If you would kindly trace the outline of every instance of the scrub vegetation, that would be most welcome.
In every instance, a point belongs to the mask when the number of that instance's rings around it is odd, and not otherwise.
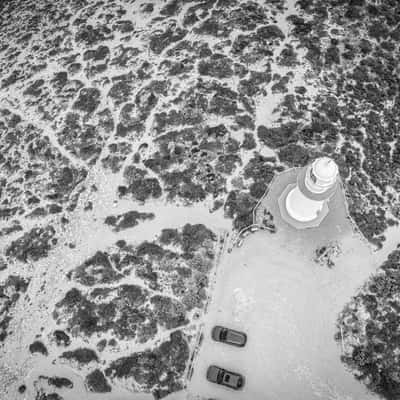
[[[139,387],[159,398],[182,387],[183,363],[187,361],[192,338],[188,332],[207,302],[212,267],[216,260],[217,237],[210,227],[184,218],[172,227],[162,225],[147,241],[134,235],[144,227],[154,227],[151,223],[166,206],[203,207],[217,220],[224,214],[236,232],[252,224],[252,209],[278,173],[288,168],[304,166],[316,156],[330,156],[338,162],[351,216],[364,236],[377,248],[382,246],[387,228],[398,224],[400,212],[399,70],[399,2],[394,0],[298,0],[289,9],[287,1],[224,0],[137,2],[131,1],[17,0],[0,3],[0,298],[0,344],[14,354],[12,324],[30,320],[35,336],[24,330],[22,334],[27,358],[31,344],[41,342],[48,352],[47,361],[52,362],[53,346],[68,358],[80,358],[76,338],[84,338],[100,362],[89,363],[86,381],[87,390],[105,392],[127,376],[135,389]],[[110,365],[98,365],[111,347],[116,354]],[[60,399],[60,395],[39,390],[36,399]],[[52,311],[57,327],[42,326]],[[315,256],[333,267],[323,248]],[[148,349],[142,351],[124,350],[126,343]],[[272,229],[271,215],[265,215],[264,224]],[[386,289],[378,285],[377,298]],[[128,373],[123,369],[136,363]]]
[[[400,394],[400,336],[398,332],[400,304],[400,300],[398,295],[400,288],[400,249],[396,249],[388,257],[378,270],[364,285],[346,306],[340,315],[338,321],[338,331],[336,335],[336,340],[343,340],[345,351],[341,359],[353,373],[357,379],[365,383],[368,389],[380,395],[384,398],[390,400],[399,398]]]

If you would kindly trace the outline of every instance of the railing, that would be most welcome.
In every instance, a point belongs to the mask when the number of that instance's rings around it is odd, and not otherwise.
[[[224,231],[223,236],[222,235],[218,237],[218,243],[220,243],[222,237],[223,239],[223,244],[219,248],[217,252],[214,264],[214,268],[213,279],[209,286],[208,293],[203,310],[203,315],[206,315],[211,301],[211,294],[214,288],[216,280],[216,275],[218,270],[218,266],[221,262],[221,258],[225,251],[229,237],[229,232]],[[202,342],[204,338],[204,322],[198,325],[199,327],[193,347],[192,353],[187,368],[186,377],[184,386],[187,387],[187,383],[191,380],[193,373],[195,360],[200,349]]]

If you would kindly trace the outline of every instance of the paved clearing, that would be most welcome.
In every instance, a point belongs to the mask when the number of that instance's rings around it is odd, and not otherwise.
[[[331,213],[319,228],[302,231],[294,231],[280,219],[273,201],[274,197],[292,178],[293,170],[282,174],[273,184],[266,200],[274,216],[279,233],[258,232],[248,237],[242,247],[235,249],[223,259],[218,273],[214,296],[205,322],[204,339],[194,366],[194,371],[189,387],[189,392],[202,398],[225,399],[253,399],[290,400],[339,399],[366,400],[375,398],[346,370],[340,360],[341,347],[334,340],[336,316],[357,289],[377,266],[369,247],[352,230],[346,215],[341,191],[331,201]],[[206,370],[211,363],[243,374],[246,378],[245,390],[236,392],[207,382],[205,378]],[[216,323],[244,331],[248,334],[248,344],[242,349],[212,342],[209,332]],[[333,239],[338,239],[342,253],[334,260],[335,266],[331,269],[313,262],[313,255],[317,247]]]

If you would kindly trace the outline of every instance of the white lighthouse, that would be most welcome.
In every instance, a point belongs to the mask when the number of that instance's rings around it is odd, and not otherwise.
[[[338,168],[336,163],[330,158],[326,157],[322,157],[317,159],[311,164],[301,169],[297,177],[297,183],[290,184],[282,193],[279,199],[279,206],[282,217],[286,222],[299,229],[318,226],[327,214],[329,210],[327,202],[337,188]]]

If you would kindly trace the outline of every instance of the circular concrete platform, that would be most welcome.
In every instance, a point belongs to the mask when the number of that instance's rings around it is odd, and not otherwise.
[[[292,189],[296,187],[296,183],[292,184],[289,184],[284,190],[281,194],[278,199],[278,203],[281,216],[284,221],[297,229],[302,229],[311,228],[319,226],[323,219],[325,218],[329,211],[329,206],[328,208],[327,202],[324,202],[321,212],[319,213],[317,217],[309,221],[300,221],[295,219],[291,217],[287,211],[286,204],[286,199],[289,193]]]

